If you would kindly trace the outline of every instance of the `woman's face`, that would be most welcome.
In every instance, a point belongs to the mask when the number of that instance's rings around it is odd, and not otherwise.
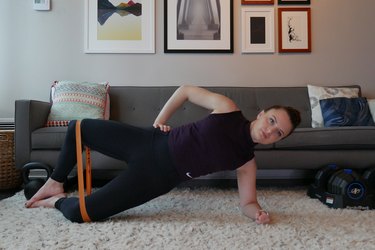
[[[255,143],[264,144],[271,144],[276,142],[288,136],[291,131],[293,126],[287,113],[284,109],[272,109],[265,112],[263,111],[258,114],[257,119],[252,122],[250,128],[250,133],[252,138]]]

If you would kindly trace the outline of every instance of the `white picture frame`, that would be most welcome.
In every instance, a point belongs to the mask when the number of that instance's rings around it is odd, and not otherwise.
[[[50,10],[50,0],[33,0],[33,9],[36,10]]]
[[[101,0],[85,0],[84,53],[155,53],[155,0],[134,0],[133,3],[140,4],[136,6],[132,9],[118,9],[123,1],[113,0],[108,0],[116,9],[109,9],[100,7]],[[130,25],[123,25],[124,22],[132,24]],[[138,9],[135,11],[135,7]]]
[[[273,7],[266,7],[262,8],[254,7],[243,7],[241,16],[242,22],[242,53],[275,53],[275,15]]]

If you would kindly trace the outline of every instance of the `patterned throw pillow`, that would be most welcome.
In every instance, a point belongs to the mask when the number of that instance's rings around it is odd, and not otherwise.
[[[63,81],[55,81],[52,86],[51,93],[52,106],[50,112],[46,126],[50,127],[53,126],[67,126],[70,120],[81,120],[85,118],[102,119],[109,119],[109,83],[95,83],[85,82]]]
[[[308,92],[309,96],[312,115],[312,127],[315,128],[324,126],[323,120],[322,113],[319,101],[323,99],[333,98],[337,97],[341,97],[354,98],[359,96],[359,88],[351,87],[323,87],[308,85]]]
[[[374,122],[372,118],[366,98],[362,97],[357,98],[333,98],[320,100],[320,103],[325,127],[351,126],[375,126]]]

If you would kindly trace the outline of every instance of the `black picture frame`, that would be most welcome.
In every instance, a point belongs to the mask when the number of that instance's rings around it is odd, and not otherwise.
[[[244,5],[274,5],[274,0],[241,0],[241,4]]]
[[[215,0],[212,5],[212,1],[202,1],[190,2],[190,0],[164,0],[164,53],[233,53],[233,0]]]
[[[278,0],[278,4],[281,5],[310,5],[310,0],[298,0],[300,1],[296,0]]]

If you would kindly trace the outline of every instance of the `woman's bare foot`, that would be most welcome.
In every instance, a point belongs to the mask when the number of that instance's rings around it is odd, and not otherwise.
[[[34,207],[33,204],[34,203],[41,200],[64,193],[63,183],[58,182],[50,178],[47,181],[38,191],[32,198],[25,203],[25,207],[27,208]]]
[[[61,193],[59,194],[46,199],[36,201],[33,203],[32,203],[30,207],[32,208],[43,207],[50,208],[54,208],[55,206],[56,201],[60,199],[61,198],[66,197],[66,195],[65,193]]]

